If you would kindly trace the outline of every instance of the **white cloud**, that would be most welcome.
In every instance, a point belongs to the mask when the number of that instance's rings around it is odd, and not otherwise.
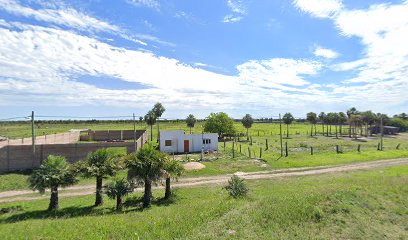
[[[325,18],[334,16],[340,11],[343,9],[343,5],[341,0],[295,0],[293,3],[295,7],[299,8],[301,10],[310,14],[315,17],[321,18]]]
[[[240,21],[244,18],[242,17],[247,14],[246,8],[244,6],[243,2],[239,0],[227,0],[227,4],[230,9],[232,12],[232,14],[228,14],[223,18],[223,22],[226,23],[235,23]]]
[[[313,54],[318,57],[321,57],[329,59],[333,59],[338,57],[339,55],[338,53],[333,50],[325,48],[318,46],[317,46],[314,51]]]
[[[93,17],[87,15],[76,10],[72,8],[52,9],[34,9],[20,5],[17,1],[11,0],[0,0],[0,9],[4,10],[12,14],[27,17],[33,18],[39,21],[49,22],[78,29],[83,30],[106,31],[119,31],[118,27],[107,22],[99,20]]]
[[[228,0],[227,3],[228,7],[230,8],[232,12],[244,15],[246,14],[246,10],[243,5],[242,1],[240,1]]]
[[[142,6],[158,10],[160,7],[160,5],[158,1],[154,0],[127,0],[127,2],[133,5],[138,7]]]
[[[298,86],[302,86],[310,84],[302,77],[305,75],[316,75],[322,66],[320,63],[314,61],[304,60],[296,60],[290,59],[276,58],[274,59],[258,61],[252,60],[238,66],[239,75],[241,79],[249,85],[253,85],[271,88],[282,88],[282,85]]]
[[[223,22],[226,23],[233,23],[241,21],[244,18],[240,16],[228,15],[224,17]]]

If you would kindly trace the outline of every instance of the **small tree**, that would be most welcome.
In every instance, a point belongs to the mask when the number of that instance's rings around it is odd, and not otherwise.
[[[45,192],[45,189],[51,189],[51,195],[48,210],[55,210],[59,208],[58,191],[58,187],[64,187],[72,185],[77,182],[74,172],[71,168],[69,164],[63,156],[56,156],[50,155],[41,165],[39,169],[33,171],[29,178],[30,187],[34,190],[38,190],[42,193]]]
[[[153,140],[153,126],[156,122],[156,117],[153,111],[152,110],[150,111],[145,115],[144,119],[148,126],[150,126],[151,130],[150,132],[151,140],[152,142]]]
[[[246,114],[241,121],[244,127],[246,128],[247,132],[247,140],[249,139],[249,135],[248,132],[249,128],[251,128],[254,122],[254,121],[251,115],[250,114]]]
[[[114,176],[119,169],[120,169],[119,158],[115,156],[110,152],[106,149],[100,149],[93,152],[89,153],[86,160],[81,161],[76,164],[79,171],[81,173],[87,178],[96,177],[96,195],[95,206],[100,206],[103,202],[102,194],[102,190],[103,178],[110,176]]]
[[[117,179],[112,182],[108,183],[106,186],[106,193],[109,198],[114,199],[116,198],[116,210],[118,211],[122,210],[123,204],[123,202],[122,197],[128,195],[131,191],[132,193],[132,189],[130,185],[126,179],[122,178],[123,179]]]
[[[165,192],[165,199],[169,199],[172,193],[171,192],[171,178],[176,179],[181,176],[184,171],[182,164],[178,161],[170,159],[167,154],[161,153],[161,158],[165,160],[164,165],[164,175],[166,183]]]
[[[144,184],[143,207],[150,207],[151,203],[152,193],[152,182],[158,181],[162,175],[162,171],[164,167],[164,160],[161,156],[159,151],[154,148],[151,144],[148,144],[143,146],[138,152],[129,154],[125,158],[125,163],[128,169],[128,178],[138,185]]]
[[[314,135],[313,134],[313,127],[317,122],[317,117],[316,113],[312,112],[308,112],[310,113],[307,113],[307,120],[311,125],[311,129],[310,136]]]
[[[166,110],[160,102],[159,102],[155,104],[152,110],[153,114],[154,113],[157,123],[157,141],[159,142],[160,135],[159,132],[159,122],[158,118],[160,118],[165,111]]]
[[[218,133],[220,138],[221,137],[225,135],[234,135],[235,133],[234,121],[225,113],[221,112],[217,113],[212,113],[208,116],[204,125],[204,130],[205,132]]]
[[[186,119],[187,126],[190,128],[190,134],[192,134],[192,129],[195,125],[196,121],[197,121],[194,115],[193,114],[189,114]]]
[[[294,118],[291,113],[287,113],[283,116],[282,120],[283,118],[283,122],[287,125],[287,139],[289,136],[289,125],[292,124],[293,120],[294,122]]]
[[[244,181],[245,180],[240,178],[236,175],[233,175],[229,181],[228,180],[228,184],[225,188],[228,192],[231,197],[236,198],[243,196],[245,196],[248,192],[249,190],[246,185]]]

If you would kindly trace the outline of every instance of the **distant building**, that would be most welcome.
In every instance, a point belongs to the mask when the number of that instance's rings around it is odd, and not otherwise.
[[[394,135],[398,133],[399,132],[399,128],[398,127],[388,126],[384,126],[383,129],[383,134],[390,135]],[[374,126],[376,127],[370,127],[369,129],[372,134],[380,134],[381,132],[381,128],[378,126]]]
[[[182,130],[176,130],[174,131],[160,131],[160,151],[164,152],[173,153],[201,152],[202,148],[206,151],[213,151],[218,150],[218,133],[191,134],[187,134]]]

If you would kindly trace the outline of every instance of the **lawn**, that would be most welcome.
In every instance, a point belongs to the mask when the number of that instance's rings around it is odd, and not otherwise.
[[[276,179],[272,180],[248,181],[250,192],[248,197],[240,199],[231,199],[221,186],[213,186],[178,189],[174,202],[164,202],[160,199],[163,195],[163,191],[155,191],[156,201],[150,209],[142,210],[138,204],[141,193],[133,194],[127,197],[124,213],[117,213],[113,210],[115,202],[108,199],[103,207],[93,208],[94,196],[60,199],[60,210],[56,212],[43,211],[47,208],[48,201],[21,202],[1,204],[2,212],[8,212],[0,214],[0,232],[3,239],[136,239],[233,239],[397,239],[407,239],[408,205],[408,166],[400,166],[373,170],[339,174]]]

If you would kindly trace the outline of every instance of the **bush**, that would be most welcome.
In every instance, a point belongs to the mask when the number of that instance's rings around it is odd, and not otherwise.
[[[225,188],[228,192],[231,197],[236,198],[243,196],[247,196],[246,195],[249,190],[246,185],[244,181],[244,179],[242,179],[235,175],[234,174],[228,182],[228,184]]]

